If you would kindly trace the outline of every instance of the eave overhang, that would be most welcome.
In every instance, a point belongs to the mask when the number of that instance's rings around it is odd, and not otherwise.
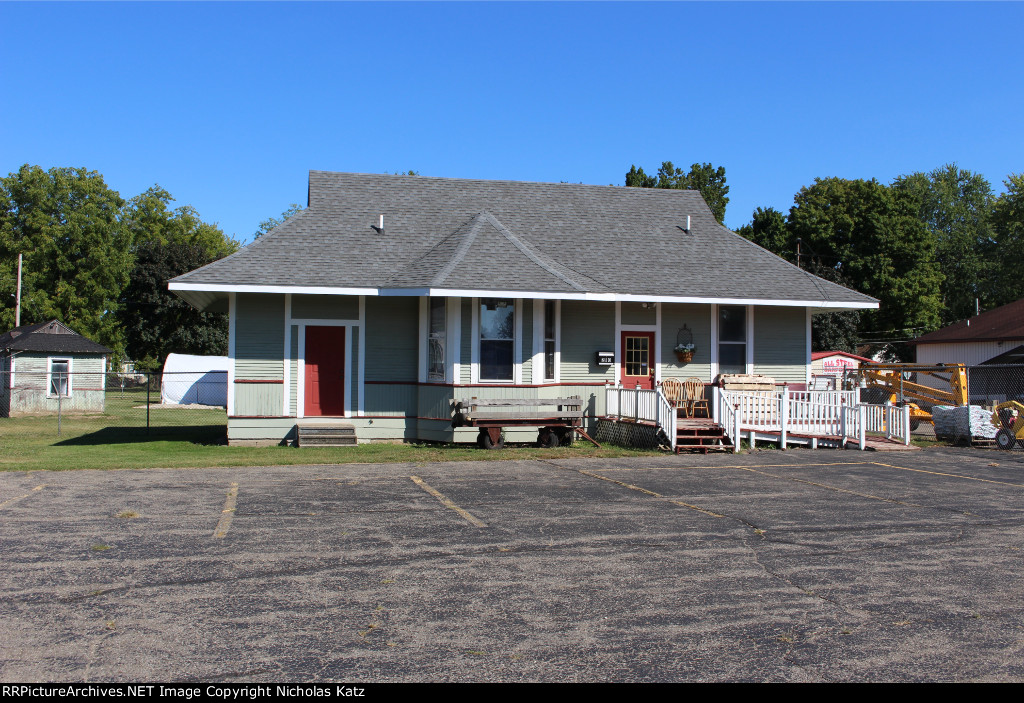
[[[812,313],[878,309],[878,301],[846,301],[743,298],[655,295],[645,295],[626,293],[554,292],[542,291],[432,288],[390,288],[257,285],[208,284],[177,282],[171,281],[168,289],[203,311],[216,300],[225,298],[228,293],[243,293],[328,295],[461,297],[466,298],[480,297],[623,302],[644,302],[801,307],[812,308]]]

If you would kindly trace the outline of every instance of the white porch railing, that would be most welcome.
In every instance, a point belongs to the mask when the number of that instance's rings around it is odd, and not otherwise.
[[[662,429],[666,435],[673,451],[675,450],[677,429],[675,409],[671,405],[660,389],[651,390],[635,388],[630,389],[619,386],[605,386],[605,404],[607,416],[630,421],[651,423]]]
[[[778,391],[730,391],[712,386],[712,416],[733,442],[734,451],[738,451],[742,431],[778,434],[780,446],[785,446],[790,435],[815,438],[828,438],[857,443],[864,450],[869,433],[883,434],[889,439],[910,444],[910,422],[909,407],[863,404],[858,402],[858,391],[790,391],[785,387]],[[605,389],[606,415],[630,421],[653,423],[664,431],[674,451],[676,444],[676,412],[660,390],[630,389],[610,386]]]
[[[868,433],[885,434],[886,438],[910,444],[909,408],[886,405],[871,405],[858,403],[857,391],[790,391],[784,387],[778,391],[730,391],[714,388],[714,416],[738,446],[739,434],[742,430],[778,434],[780,446],[785,446],[789,435],[794,434],[807,437],[840,438],[844,441],[856,441],[863,450]],[[738,430],[733,430],[733,418],[727,414],[730,409],[735,413]]]

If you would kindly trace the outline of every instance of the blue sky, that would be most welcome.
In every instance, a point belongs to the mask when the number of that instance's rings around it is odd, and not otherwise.
[[[725,223],[734,228],[748,222],[755,206],[772,206],[787,212],[797,191],[816,177],[877,178],[882,181],[951,162],[985,175],[999,192],[1007,174],[1024,171],[1024,4],[1020,3],[293,3],[1,3],[0,8],[0,173],[14,171],[23,163],[96,169],[126,198],[158,183],[227,233],[246,240],[261,221],[306,198],[309,169],[381,173],[412,169],[429,176],[620,184],[632,163],[654,172],[664,159],[683,166],[706,161],[725,168],[731,190]]]

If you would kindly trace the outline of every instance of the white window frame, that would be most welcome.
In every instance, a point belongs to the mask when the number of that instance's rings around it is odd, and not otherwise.
[[[560,383],[561,309],[561,300],[534,299],[533,316],[532,383],[537,384]],[[552,302],[554,306],[554,378],[546,377],[545,343],[548,339],[544,336],[546,323],[545,312],[547,302]]]
[[[47,375],[46,398],[57,398],[58,394],[52,393],[53,371],[53,366],[54,362],[67,362],[67,394],[60,397],[72,397],[73,362],[73,358],[69,356],[47,357]]]
[[[745,341],[741,343],[745,345],[744,364],[744,374],[750,374],[754,373],[754,314],[755,306],[751,305],[742,306],[734,305],[726,305],[726,307],[743,307],[745,311],[745,319],[744,323]],[[712,378],[722,373],[719,350],[722,344],[733,344],[738,346],[741,342],[721,341],[720,316],[720,309],[723,305],[712,305],[713,358],[712,363]]]
[[[449,320],[448,299],[443,297],[424,297],[426,312],[426,332],[424,338],[425,356],[424,360],[425,368],[425,381],[430,382],[440,383],[449,381],[449,373],[450,361],[448,357],[448,326]],[[443,328],[438,336],[431,331],[431,325],[433,321],[432,307],[433,301],[439,301],[443,308],[442,322]],[[441,364],[440,373],[432,375],[430,361],[432,343],[436,340],[441,345]]]
[[[514,309],[513,360],[513,376],[512,380],[504,379],[498,380],[481,378],[480,373],[481,368],[480,357],[481,342],[480,335],[480,307],[482,298],[472,298],[471,333],[473,337],[471,351],[471,384],[516,385],[522,385],[522,318],[523,298],[505,298],[513,301]]]

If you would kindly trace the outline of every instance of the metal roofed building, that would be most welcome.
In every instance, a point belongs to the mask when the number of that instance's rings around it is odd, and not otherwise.
[[[462,397],[584,397],[591,417],[603,415],[601,387],[609,383],[649,387],[668,377],[698,377],[709,383],[722,372],[760,373],[793,383],[806,383],[810,372],[810,318],[815,312],[878,308],[877,300],[813,276],[719,225],[697,191],[453,179],[311,171],[308,208],[233,255],[171,280],[168,288],[201,310],[230,312],[228,430],[230,442],[269,442],[293,437],[296,424],[348,418],[361,439],[472,440],[472,430],[451,427],[450,400]],[[696,348],[691,362],[681,363],[672,352],[685,336]]]

